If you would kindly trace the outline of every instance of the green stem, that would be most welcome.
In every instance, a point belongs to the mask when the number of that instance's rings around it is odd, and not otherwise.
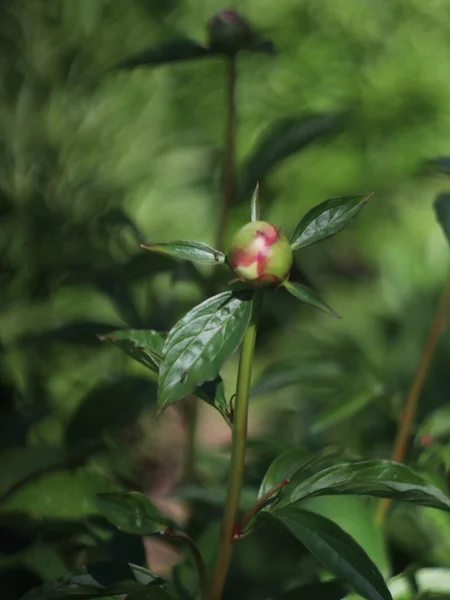
[[[228,219],[229,210],[235,202],[236,196],[236,169],[235,162],[236,130],[236,82],[237,78],[236,57],[233,55],[226,58],[227,73],[226,96],[226,104],[227,118],[225,134],[225,156],[222,176],[223,180],[222,184],[223,188],[221,210],[217,235],[216,247],[221,250],[223,249],[225,231]]]
[[[206,600],[207,596],[207,576],[205,564],[202,556],[196,544],[189,535],[184,532],[177,530],[169,534],[172,538],[180,540],[186,543],[192,552],[192,556],[195,562],[198,573],[201,592],[201,596],[202,600]]]
[[[209,590],[208,600],[220,600],[231,558],[232,546],[239,507],[239,503],[244,474],[247,433],[249,394],[251,379],[252,367],[258,320],[264,294],[257,292],[253,299],[252,314],[250,322],[244,337],[241,349],[237,381],[234,420],[232,431],[232,449],[226,501],[221,530],[218,552]]]

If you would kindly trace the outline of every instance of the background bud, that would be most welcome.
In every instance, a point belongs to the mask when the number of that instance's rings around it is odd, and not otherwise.
[[[275,286],[280,284],[288,277],[293,261],[293,253],[287,240],[274,225],[263,221],[254,221],[247,224],[236,233],[232,240],[228,258],[229,266],[239,278],[260,286]]]
[[[251,45],[254,38],[252,30],[249,23],[236,12],[231,10],[221,10],[214,15],[208,23],[209,47],[212,49],[222,51],[228,54],[233,54],[240,50],[244,49]]]

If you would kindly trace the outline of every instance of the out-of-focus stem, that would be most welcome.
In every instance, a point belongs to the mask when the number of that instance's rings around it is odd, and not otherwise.
[[[430,366],[432,358],[438,342],[440,334],[444,326],[446,316],[450,302],[450,275],[449,275],[443,291],[420,359],[409,390],[400,419],[392,456],[392,460],[398,462],[402,462],[406,455],[408,439],[411,432],[420,394]],[[383,523],[391,503],[391,499],[384,499],[379,502],[376,518],[379,524]]]

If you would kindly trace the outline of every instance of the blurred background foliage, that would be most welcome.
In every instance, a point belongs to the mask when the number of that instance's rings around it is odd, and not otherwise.
[[[205,42],[205,22],[221,5],[215,0],[51,0],[3,0],[0,7],[0,355],[1,399],[0,438],[0,585],[8,598],[15,598],[31,586],[106,555],[163,568],[174,559],[162,546],[148,547],[112,531],[94,509],[93,494],[111,489],[140,489],[161,498],[178,493],[192,502],[165,501],[176,517],[187,519],[209,546],[215,538],[206,525],[219,515],[220,497],[210,493],[225,486],[228,430],[210,407],[201,405],[197,477],[202,484],[181,489],[185,436],[183,410],[171,409],[159,421],[151,422],[157,387],[145,371],[96,336],[123,327],[167,329],[192,306],[228,279],[139,250],[139,243],[172,239],[196,239],[214,245],[219,213],[224,107],[224,67],[216,58],[128,72],[112,71],[111,66],[147,47],[182,36]],[[351,456],[390,457],[400,406],[417,363],[448,268],[448,248],[431,208],[435,196],[450,189],[449,177],[426,165],[430,159],[450,154],[450,14],[447,0],[243,0],[238,7],[278,48],[275,56],[245,53],[239,60],[238,147],[241,193],[227,225],[226,239],[248,219],[248,191],[243,183],[251,166],[260,174],[263,217],[289,231],[311,206],[331,196],[376,191],[375,197],[352,226],[336,238],[296,253],[300,272],[344,318],[336,321],[275,292],[266,304],[256,363],[247,491],[251,497],[269,463],[279,451],[298,445],[315,451],[331,444]],[[354,535],[388,576],[412,565],[450,567],[450,517],[429,509],[394,506],[384,537],[373,523],[373,506],[354,498],[310,501]],[[245,589],[247,598],[262,598],[284,583],[310,582],[311,560],[295,545],[295,558],[288,554],[293,544],[274,531],[240,543],[228,594]],[[423,393],[417,422],[435,443],[425,448],[416,435],[408,457],[445,490],[450,452],[449,373],[450,337],[443,336]],[[290,134],[284,119],[341,113],[346,115],[342,126],[266,172],[272,144],[260,155],[254,150],[276,121],[281,141]],[[222,369],[228,396],[232,395],[237,363],[235,357]]]

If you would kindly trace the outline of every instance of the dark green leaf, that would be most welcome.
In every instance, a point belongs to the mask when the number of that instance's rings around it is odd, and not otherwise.
[[[23,447],[4,452],[0,455],[0,500],[7,496],[20,485],[41,474],[64,465],[67,458],[66,454],[63,448],[51,446],[39,446],[37,447]]]
[[[448,241],[450,242],[450,194],[440,194],[435,201],[434,206],[438,222],[439,222]]]
[[[219,265],[225,263],[225,255],[221,252],[210,247],[203,243],[192,241],[174,241],[172,242],[157,243],[146,245],[142,245],[143,248],[150,251],[169,255],[175,258],[197,262],[204,264]]]
[[[27,593],[22,600],[59,600],[73,598],[90,598],[103,597],[112,595],[133,593],[144,589],[148,589],[162,582],[158,577],[146,569],[129,563],[121,563],[106,561],[87,565],[77,572],[68,575],[56,581],[47,583]]]
[[[441,490],[430,484],[405,465],[386,460],[372,460],[363,462],[345,463],[332,466],[311,476],[291,489],[287,485],[284,490],[285,494],[280,502],[283,506],[315,496],[351,494],[390,498],[445,510],[450,512],[450,501]]]
[[[96,505],[103,516],[121,531],[131,534],[142,535],[162,534],[171,525],[168,521],[145,495],[138,492],[119,492],[98,495],[96,499]]]
[[[276,596],[272,596],[267,600],[298,600],[302,599],[307,600],[340,600],[348,595],[348,590],[338,583],[332,582],[322,582],[324,583],[319,583],[301,586],[288,591]]]
[[[259,183],[257,183],[251,199],[251,221],[255,221],[260,220],[260,210],[259,187]]]
[[[224,383],[220,375],[213,380],[204,382],[194,390],[194,394],[211,406],[218,410],[228,425],[231,425],[233,420],[233,415],[231,406],[225,394]]]
[[[129,376],[113,382],[97,386],[88,393],[70,420],[66,433],[66,442],[70,446],[99,440],[104,433],[118,434],[135,421],[142,410],[155,406],[157,393],[156,384],[146,379]]]
[[[372,198],[372,194],[350,196],[336,197],[331,198],[312,208],[301,220],[293,232],[290,237],[291,246],[293,250],[310,245],[335,234],[348,225],[357,215],[361,209]]]
[[[287,117],[274,122],[264,134],[246,161],[240,178],[239,189],[239,199],[245,201],[255,188],[257,182],[261,182],[276,165],[288,157],[298,152],[316,140],[340,129],[342,122],[342,114],[333,114],[331,115],[309,115],[305,117]]]
[[[290,449],[276,457],[269,467],[261,483],[258,495],[258,499],[263,496],[286,478],[292,477],[302,466],[309,453],[306,448]]]
[[[273,516],[281,523],[331,572],[337,577],[346,581],[362,596],[368,600],[391,600],[390,593],[379,570],[366,553],[349,535],[333,522],[319,515],[303,509],[297,506],[291,506],[274,510]]]
[[[341,318],[338,314],[321,299],[315,292],[304,285],[286,280],[283,285],[289,293],[301,301],[327,313],[337,318]]]
[[[120,330],[111,332],[105,335],[98,336],[103,341],[108,341],[118,347],[128,355],[148,368],[155,373],[159,373],[159,366],[162,359],[162,351],[167,335],[166,333],[143,329],[141,330]]]
[[[166,43],[162,44],[146,50],[119,63],[116,68],[125,70],[129,70],[141,67],[155,67],[166,64],[175,62],[204,58],[216,54],[189,39],[179,39]]]
[[[229,291],[209,299],[197,306],[183,317],[170,331],[163,350],[163,362],[160,368],[158,402],[159,410],[193,392],[198,385],[217,377],[220,366],[239,346],[250,319],[252,305],[249,300],[250,296],[235,295]]]

